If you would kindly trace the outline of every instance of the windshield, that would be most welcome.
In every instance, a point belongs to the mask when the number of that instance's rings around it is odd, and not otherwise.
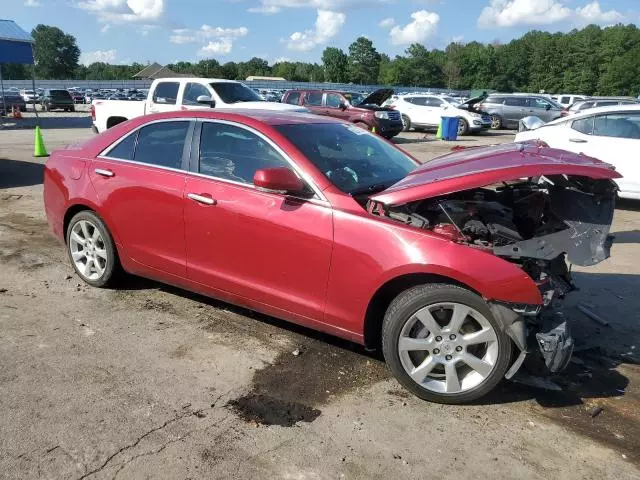
[[[331,182],[342,191],[353,195],[362,194],[370,194],[384,190],[400,180],[417,167],[417,163],[401,151],[373,134],[354,125],[336,123],[280,125],[274,127],[297,147]]]
[[[254,101],[263,101],[259,94],[254,91],[243,84],[232,82],[215,82],[210,84],[213,89],[218,95],[224,103],[229,104]]]
[[[351,105],[356,106],[362,103],[363,101],[366,97],[362,94],[349,92],[344,92],[343,95],[349,102]]]
[[[451,97],[447,97],[447,96],[441,98],[448,103],[453,106],[459,106],[461,103],[457,100]]]

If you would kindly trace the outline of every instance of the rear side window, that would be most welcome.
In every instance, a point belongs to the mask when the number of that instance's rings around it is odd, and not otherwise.
[[[505,103],[505,98],[503,97],[493,96],[489,96],[481,103],[486,104],[496,104],[500,105]]]
[[[559,101],[560,101],[561,104],[569,104],[571,100],[571,97],[567,96],[562,96],[564,97],[561,97]]]
[[[426,106],[435,107],[441,107],[444,102],[440,99],[433,97],[427,97],[426,100],[425,104]]]
[[[640,139],[640,113],[620,113],[596,116],[594,123],[594,135],[609,137],[631,139]]]
[[[427,101],[427,97],[411,97],[407,99],[406,100],[406,101],[415,105],[425,106]]]
[[[304,105],[311,106],[321,106],[322,102],[322,93],[320,92],[310,92],[305,95],[304,101]]]
[[[133,160],[135,145],[138,132],[136,131],[126,137],[119,143],[109,151],[106,155],[108,157],[125,160]]]
[[[579,111],[588,109],[593,107],[594,106],[594,102],[585,102],[583,103],[577,107],[578,112]]]
[[[528,103],[528,101],[527,97],[519,97],[515,96],[513,97],[507,97],[505,100],[505,105],[510,106],[522,107],[526,107]]]
[[[200,147],[199,172],[214,177],[247,184],[253,184],[253,178],[256,171],[260,169],[289,166],[286,160],[266,141],[254,133],[243,128],[231,125],[213,122],[203,122],[202,129]]]
[[[576,120],[572,122],[571,127],[572,129],[584,134],[589,135],[593,134],[593,129],[594,117],[587,117],[587,118]]]
[[[617,101],[599,101],[594,104],[594,107],[598,107],[609,106],[617,105],[620,103]]]
[[[153,102],[161,104],[176,104],[178,94],[179,86],[179,82],[160,82],[157,86],[154,92],[153,97]]]
[[[286,98],[285,103],[289,104],[298,105],[300,99],[301,93],[296,91],[297,92],[290,92]]]
[[[182,168],[182,161],[183,153],[186,137],[189,127],[189,121],[172,121],[168,122],[161,122],[148,125],[139,130],[134,156],[135,161],[147,164],[177,169]]]

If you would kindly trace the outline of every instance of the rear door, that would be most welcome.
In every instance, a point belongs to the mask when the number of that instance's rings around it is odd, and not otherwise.
[[[525,96],[518,96],[514,95],[505,97],[502,119],[505,126],[513,127],[518,125],[519,120],[527,116],[534,115],[533,109],[529,109],[529,99]]]
[[[175,81],[163,81],[156,84],[156,87],[150,100],[149,99],[148,113],[155,113],[173,111],[178,110],[177,103],[180,87],[180,83]]]
[[[242,125],[219,121],[203,121],[201,125],[200,143],[194,143],[191,168],[198,173],[187,177],[184,205],[187,249],[188,275],[191,280],[220,292],[227,292],[246,305],[260,309],[260,304],[271,306],[299,317],[322,319],[332,246],[333,230],[332,209],[317,190],[315,198],[303,199],[257,190],[252,183],[255,170],[273,167],[293,167],[291,161],[268,139],[257,132]]]
[[[326,109],[322,106],[323,92],[319,91],[309,91],[305,93],[303,99],[303,106],[309,109],[312,113],[317,114],[326,114]]]
[[[188,164],[186,141],[193,129],[193,122],[185,120],[151,122],[130,134],[93,161],[90,170],[91,181],[94,186],[108,224],[114,231],[121,244],[122,252],[137,263],[174,276],[185,277],[186,273],[183,209],[183,192],[185,180],[185,169]]]

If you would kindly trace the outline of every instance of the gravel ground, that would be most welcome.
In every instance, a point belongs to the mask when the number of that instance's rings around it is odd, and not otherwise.
[[[443,406],[422,402],[404,392],[390,376],[379,356],[352,344],[206,298],[141,279],[129,278],[117,291],[88,288],[74,274],[62,248],[49,234],[42,206],[42,160],[32,158],[33,131],[8,126],[0,131],[0,415],[0,478],[175,478],[280,478],[303,479],[346,478],[511,478],[640,479],[640,369],[638,361],[640,298],[637,294],[639,282],[640,203],[623,203],[617,210],[613,228],[617,237],[611,259],[593,268],[575,270],[580,289],[567,301],[566,314],[577,316],[580,353],[565,376],[553,379],[564,389],[557,393],[504,382],[491,396],[472,406]],[[43,115],[44,139],[49,150],[91,137],[87,113]],[[395,141],[424,162],[449,150],[452,145],[434,140],[432,134],[409,133]],[[462,138],[457,144],[476,145],[513,141],[509,131]],[[576,302],[584,302],[611,322],[610,328],[600,327],[575,311]]]

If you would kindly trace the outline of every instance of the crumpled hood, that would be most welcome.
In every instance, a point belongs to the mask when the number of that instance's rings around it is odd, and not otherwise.
[[[401,180],[378,194],[371,196],[370,200],[388,205],[399,205],[423,199],[521,178],[566,174],[599,179],[612,179],[622,177],[611,165],[586,156],[548,147],[536,142],[512,143],[495,146],[466,149],[437,158],[418,167]]]
[[[270,110],[294,112],[310,112],[306,107],[293,105],[274,102],[260,101],[252,101],[250,102],[240,102],[225,106],[225,109],[242,109],[265,110]]]

